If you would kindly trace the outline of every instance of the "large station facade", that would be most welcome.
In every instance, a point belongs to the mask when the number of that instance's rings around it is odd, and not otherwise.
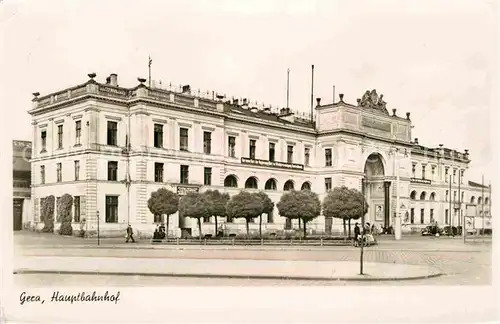
[[[431,148],[420,145],[417,138],[412,138],[410,113],[388,110],[382,96],[374,90],[365,92],[354,104],[345,103],[341,94],[337,102],[324,105],[318,97],[313,120],[303,118],[286,108],[276,111],[263,107],[255,107],[246,100],[227,99],[214,94],[210,97],[196,95],[188,85],[176,90],[145,85],[143,78],[135,88],[119,87],[117,74],[112,74],[101,84],[92,73],[86,83],[43,96],[36,93],[31,111],[33,132],[32,174],[33,220],[40,224],[40,202],[47,195],[59,197],[66,193],[75,197],[73,217],[76,226],[85,217],[88,228],[97,228],[98,216],[101,230],[122,230],[129,224],[140,231],[152,231],[157,221],[147,208],[147,201],[153,191],[163,187],[183,195],[187,192],[217,189],[231,195],[243,190],[255,191],[264,190],[276,203],[287,190],[311,189],[323,199],[327,192],[338,185],[361,189],[363,179],[369,208],[366,221],[384,227],[392,226],[397,210],[403,222],[403,231],[416,230],[431,223],[461,225],[465,220],[470,227],[490,226],[490,188],[468,180],[468,167],[471,160],[468,151],[461,152],[443,147]],[[297,228],[298,223],[288,221],[276,211],[263,217],[263,230],[273,232]],[[175,214],[170,220],[171,235],[197,235],[196,222]],[[312,231],[328,233],[342,230],[342,221],[320,216],[308,226]],[[240,220],[227,221],[221,218],[217,221],[229,232],[245,231],[244,223]],[[203,233],[214,233],[213,218],[203,220]]]

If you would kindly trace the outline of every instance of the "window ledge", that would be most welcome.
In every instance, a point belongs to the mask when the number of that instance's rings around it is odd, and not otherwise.
[[[81,144],[75,144],[74,147],[80,147],[83,145]]]

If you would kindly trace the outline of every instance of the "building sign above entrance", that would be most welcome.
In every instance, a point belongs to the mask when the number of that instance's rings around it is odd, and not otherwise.
[[[189,186],[177,186],[177,193],[179,196],[183,196],[191,192],[195,192],[195,193],[199,192],[199,187]]]
[[[304,170],[304,165],[300,164],[288,163],[283,162],[271,161],[255,159],[246,158],[242,157],[241,159],[241,163],[244,164],[258,165],[259,166],[270,167],[281,168],[299,170]]]
[[[414,183],[427,184],[431,184],[431,180],[427,179],[414,178],[410,178],[410,182]]]

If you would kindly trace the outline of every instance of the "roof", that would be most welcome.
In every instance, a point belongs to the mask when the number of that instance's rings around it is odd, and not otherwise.
[[[468,181],[468,185],[472,187],[487,188],[489,188],[489,186],[483,185],[472,181]]]

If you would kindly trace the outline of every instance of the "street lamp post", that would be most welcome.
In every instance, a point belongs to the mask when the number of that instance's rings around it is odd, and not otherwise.
[[[97,220],[97,245],[100,245],[100,230],[99,226],[100,222],[99,211],[96,212]]]
[[[394,222],[394,228],[395,240],[401,240],[402,233],[401,225],[400,204],[400,172],[400,167],[399,150],[396,150],[395,154],[396,164],[396,171],[395,169],[396,177],[396,216]]]

